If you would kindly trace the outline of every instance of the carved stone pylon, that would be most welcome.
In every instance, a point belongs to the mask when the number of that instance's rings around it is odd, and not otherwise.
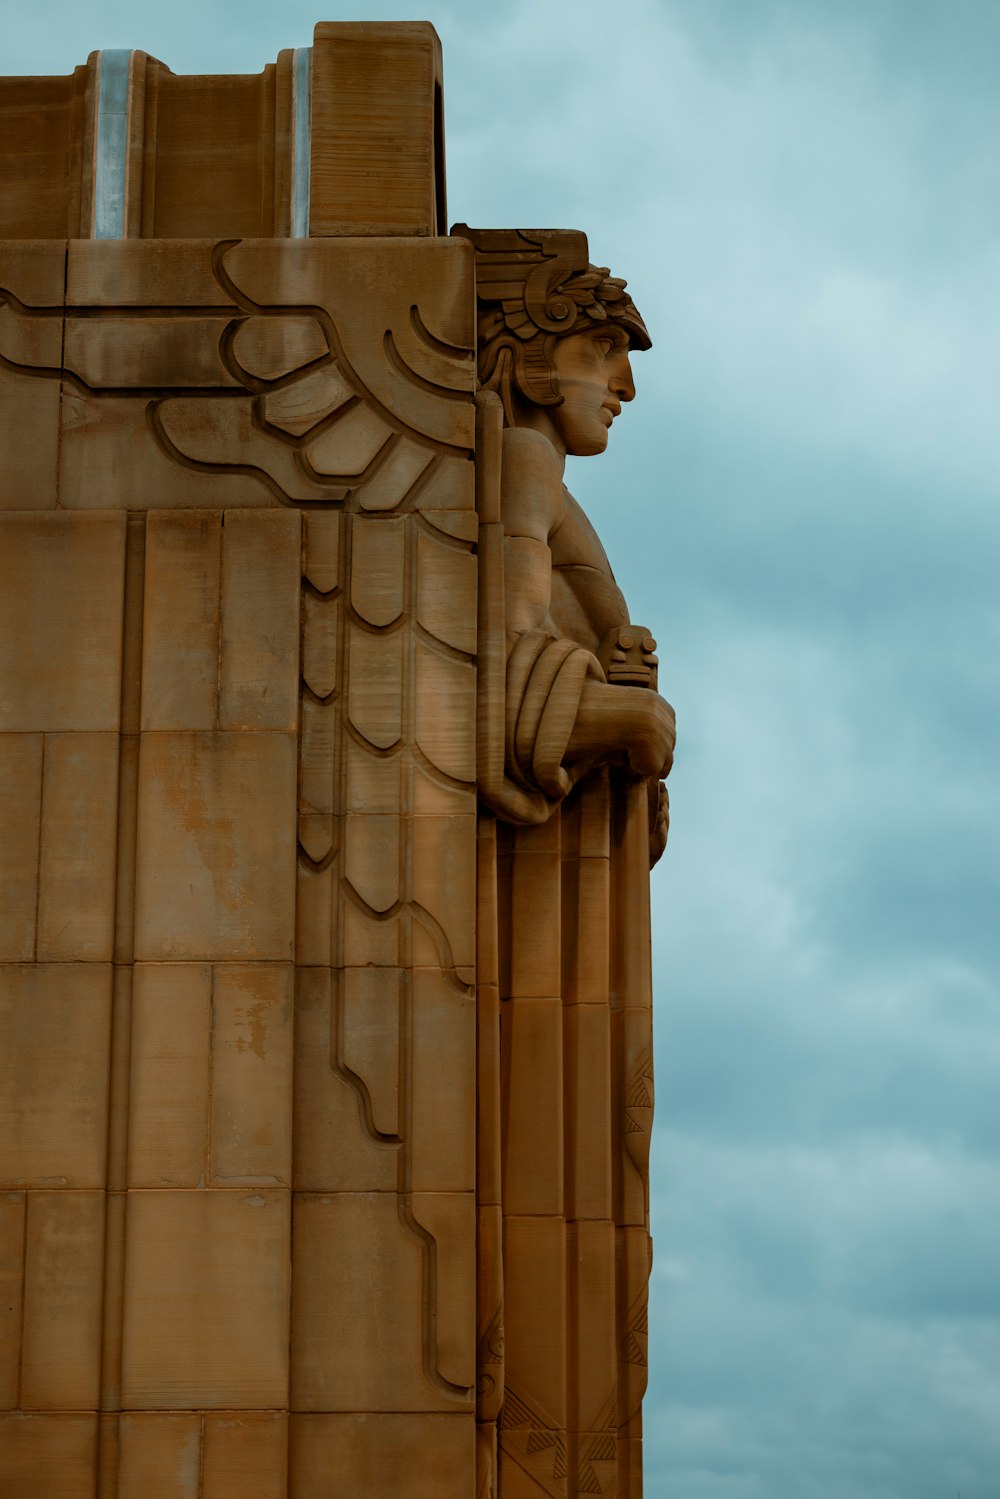
[[[652,1101],[648,905],[651,810],[673,738],[671,712],[656,693],[652,638],[631,625],[596,536],[561,484],[559,372],[536,335],[573,337],[577,316],[620,330],[576,351],[616,371],[580,385],[602,436],[631,388],[622,342],[649,343],[623,284],[588,263],[585,236],[559,231],[445,234],[439,43],[427,25],[320,25],[314,42],[251,79],[180,79],[143,53],[97,53],[72,78],[0,82],[38,146],[7,194],[0,252],[0,1274],[10,1291],[0,1352],[0,1490],[31,1499],[397,1499],[638,1494],[649,1243],[646,1174]],[[535,431],[525,400],[551,413],[553,428]]]

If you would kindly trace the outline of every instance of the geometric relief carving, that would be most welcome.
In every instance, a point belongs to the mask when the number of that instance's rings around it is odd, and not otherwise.
[[[452,283],[468,262],[454,244],[401,241],[359,249],[338,241],[186,241],[163,245],[139,241],[70,242],[65,309],[21,301],[10,287],[0,285],[0,362],[7,372],[65,390],[59,499],[64,507],[212,505],[221,480],[224,504],[338,505],[354,493],[369,512],[398,511],[432,484],[443,460],[466,457],[471,449],[474,366],[461,299],[435,297],[435,287]],[[435,333],[413,311],[425,290],[439,306],[424,313]],[[435,503],[449,507],[448,484]],[[108,484],[117,469],[125,482]]]
[[[440,260],[441,246],[396,244],[393,257],[371,245],[297,245],[282,266],[281,295],[314,307],[327,344],[309,369],[283,373],[267,394],[264,416],[313,485],[327,487],[329,509],[309,510],[303,558],[300,910],[311,910],[310,885],[327,903],[331,957],[325,1019],[330,1083],[348,1090],[354,1102],[339,1164],[323,1168],[310,1144],[310,1184],[358,1195],[355,1209],[339,1196],[336,1220],[318,1205],[302,1204],[303,1251],[311,1264],[316,1233],[333,1249],[338,1223],[360,1235],[356,1274],[362,1277],[375,1259],[393,1273],[377,1312],[357,1305],[323,1309],[303,1260],[293,1294],[293,1365],[302,1364],[293,1403],[314,1410],[424,1410],[471,1409],[474,1391],[474,999],[458,969],[474,952],[474,908],[454,905],[449,879],[456,873],[471,894],[475,834],[474,691],[466,697],[457,754],[421,730],[428,684],[423,659],[431,653],[444,671],[473,672],[474,634],[457,645],[439,638],[417,618],[422,506],[460,516],[457,539],[435,526],[436,544],[462,555],[463,592],[455,607],[475,622],[475,520],[471,490],[452,484],[449,465],[472,467],[471,332],[444,310],[449,282],[469,277],[465,260]],[[277,318],[266,279],[269,247],[255,242],[226,252],[226,274],[264,317]],[[435,289],[425,318],[450,334],[456,348],[445,357],[422,341],[410,318],[423,279]],[[351,279],[366,266],[363,338],[352,327]],[[452,799],[446,816],[430,812],[421,786],[431,774]],[[384,1189],[390,1162],[396,1201],[391,1211],[372,1215],[366,1194]],[[316,1037],[318,991],[312,979],[303,993],[310,1034]],[[333,1338],[328,1351],[307,1326],[314,1316]],[[393,269],[389,279],[372,276],[371,258]],[[387,336],[371,339],[373,309]],[[429,849],[436,873],[429,882],[423,873]],[[450,697],[444,692],[442,718],[451,724]],[[297,337],[309,337],[302,309]]]
[[[625,1013],[627,1041],[633,1039],[636,1029],[641,1032],[639,1055],[633,1059],[625,1081],[623,1130],[625,1147],[636,1168],[644,1178],[648,1172],[649,1153],[654,1097],[652,1041],[650,1030],[650,1017],[646,1011]]]
[[[508,1383],[499,1425],[501,1450],[504,1456],[513,1458],[525,1472],[535,1479],[541,1491],[557,1499],[566,1499],[565,1481],[568,1470],[567,1442],[565,1433],[535,1405],[513,1390]]]

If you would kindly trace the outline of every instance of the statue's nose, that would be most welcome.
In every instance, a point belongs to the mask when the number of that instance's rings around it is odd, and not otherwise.
[[[623,359],[622,364],[612,377],[610,387],[623,403],[635,399],[635,389],[629,360],[627,354]]]

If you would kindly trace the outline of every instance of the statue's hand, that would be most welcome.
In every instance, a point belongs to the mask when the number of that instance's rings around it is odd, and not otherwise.
[[[567,760],[588,759],[596,764],[605,761],[625,764],[638,775],[660,779],[668,775],[672,762],[676,732],[674,709],[656,692],[606,683],[588,682],[584,687],[567,752]]]
[[[672,765],[676,734],[676,722],[673,707],[663,698],[653,691],[637,691],[625,688],[629,695],[628,741],[625,746],[629,767],[637,774],[660,780],[668,775]]]

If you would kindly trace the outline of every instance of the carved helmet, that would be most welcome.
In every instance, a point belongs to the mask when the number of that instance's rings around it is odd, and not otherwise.
[[[469,239],[475,247],[478,314],[478,356],[480,384],[501,394],[507,422],[512,423],[511,392],[512,383],[524,398],[539,405],[556,405],[562,401],[551,355],[556,338],[592,330],[606,321],[625,330],[631,348],[644,350],[652,346],[648,331],[621,278],[611,277],[608,269],[591,265],[586,234],[573,230],[516,230],[474,229],[462,224],[452,227],[451,234]]]

